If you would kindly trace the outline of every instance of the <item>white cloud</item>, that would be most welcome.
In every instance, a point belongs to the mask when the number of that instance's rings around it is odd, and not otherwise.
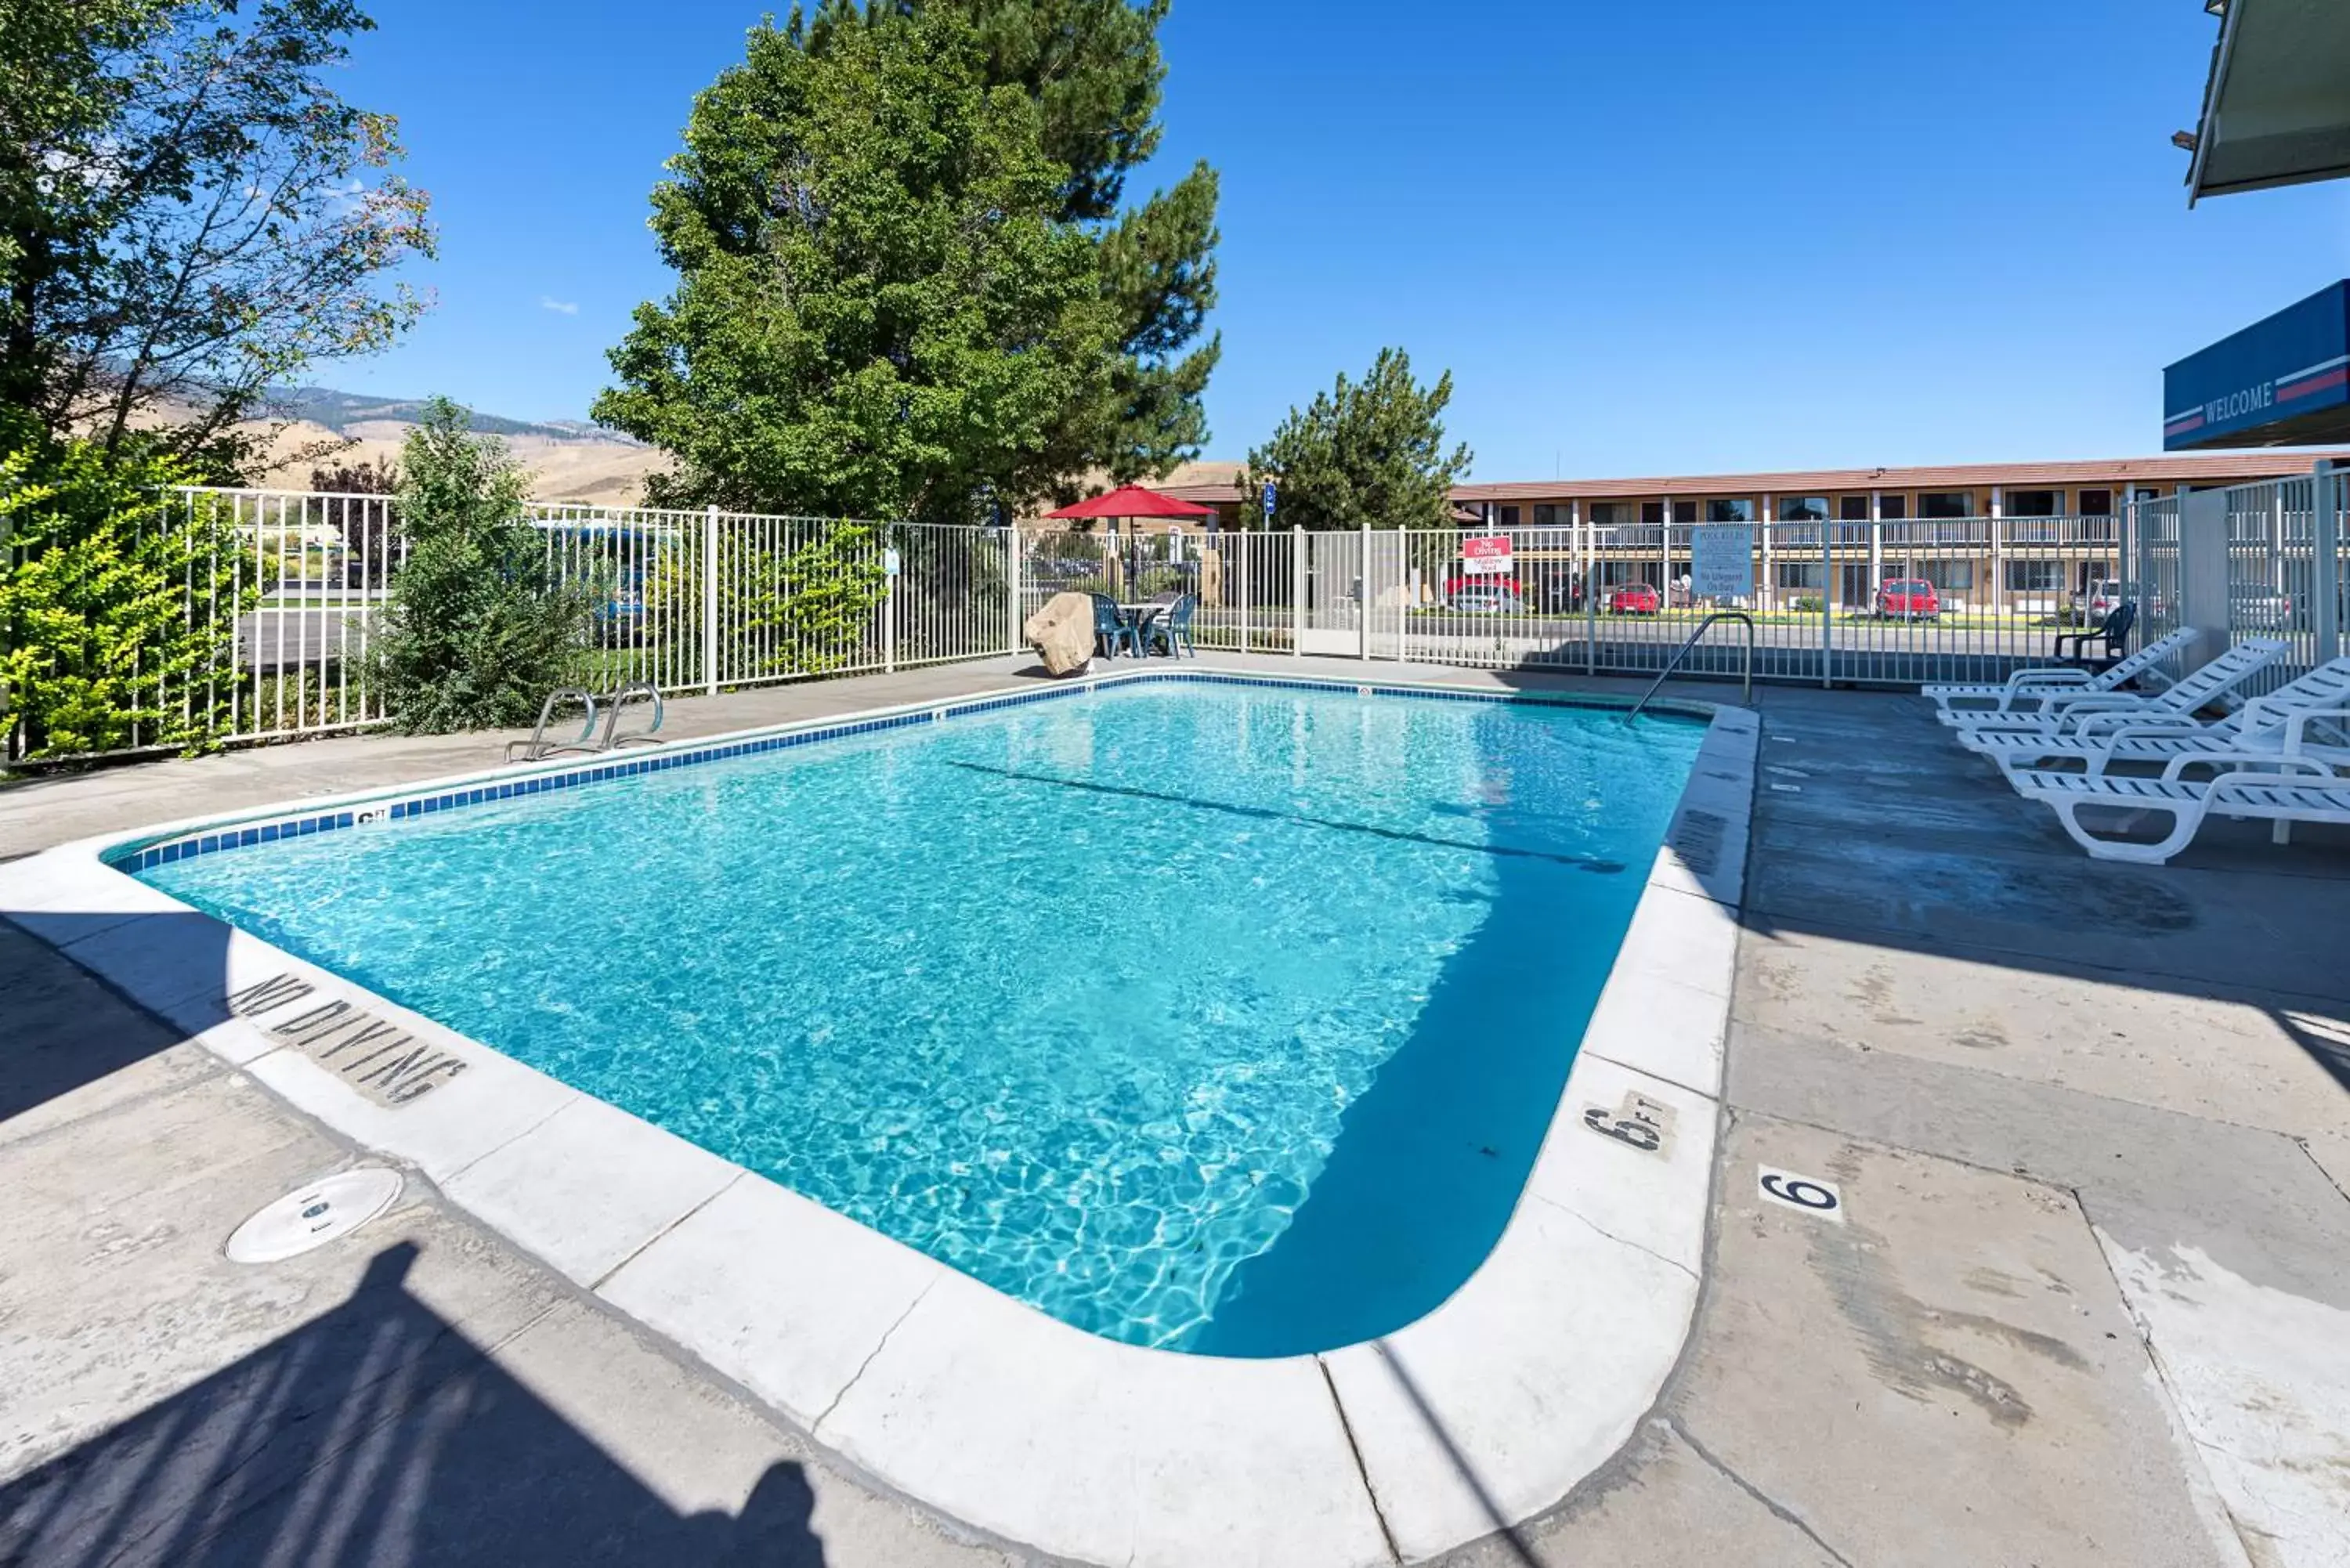
[[[542,296],[540,302],[541,308],[567,316],[577,316],[580,306],[575,302],[565,302],[547,296]]]

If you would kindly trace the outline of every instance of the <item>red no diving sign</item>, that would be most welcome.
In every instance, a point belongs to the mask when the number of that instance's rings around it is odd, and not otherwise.
[[[1508,535],[1465,537],[1461,544],[1465,575],[1506,575],[1511,571],[1513,563],[1512,544]]]

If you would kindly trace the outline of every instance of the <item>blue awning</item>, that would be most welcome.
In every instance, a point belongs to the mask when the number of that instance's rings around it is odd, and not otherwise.
[[[2314,445],[2350,440],[2350,281],[2340,282],[2166,369],[2164,449],[2170,452],[2211,447]]]

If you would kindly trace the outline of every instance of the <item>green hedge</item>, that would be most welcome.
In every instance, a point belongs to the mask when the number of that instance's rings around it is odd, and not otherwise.
[[[168,488],[201,478],[171,458],[133,451],[110,455],[90,441],[55,440],[19,421],[0,420],[0,691],[14,759],[52,759],[150,746],[192,751],[213,747],[228,727],[236,621],[272,585],[231,576],[238,548],[234,529],[208,504],[179,506]]]

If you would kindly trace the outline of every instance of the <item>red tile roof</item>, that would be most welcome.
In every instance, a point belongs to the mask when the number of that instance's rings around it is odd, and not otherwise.
[[[1824,470],[1684,476],[1461,484],[1451,492],[1456,502],[1508,502],[1575,498],[1654,498],[1671,496],[1808,495],[1889,491],[1922,491],[2117,484],[2160,485],[2245,482],[2305,473],[2321,456],[2350,465],[2350,452],[2293,452],[2263,450],[2126,459],[1894,468]]]

